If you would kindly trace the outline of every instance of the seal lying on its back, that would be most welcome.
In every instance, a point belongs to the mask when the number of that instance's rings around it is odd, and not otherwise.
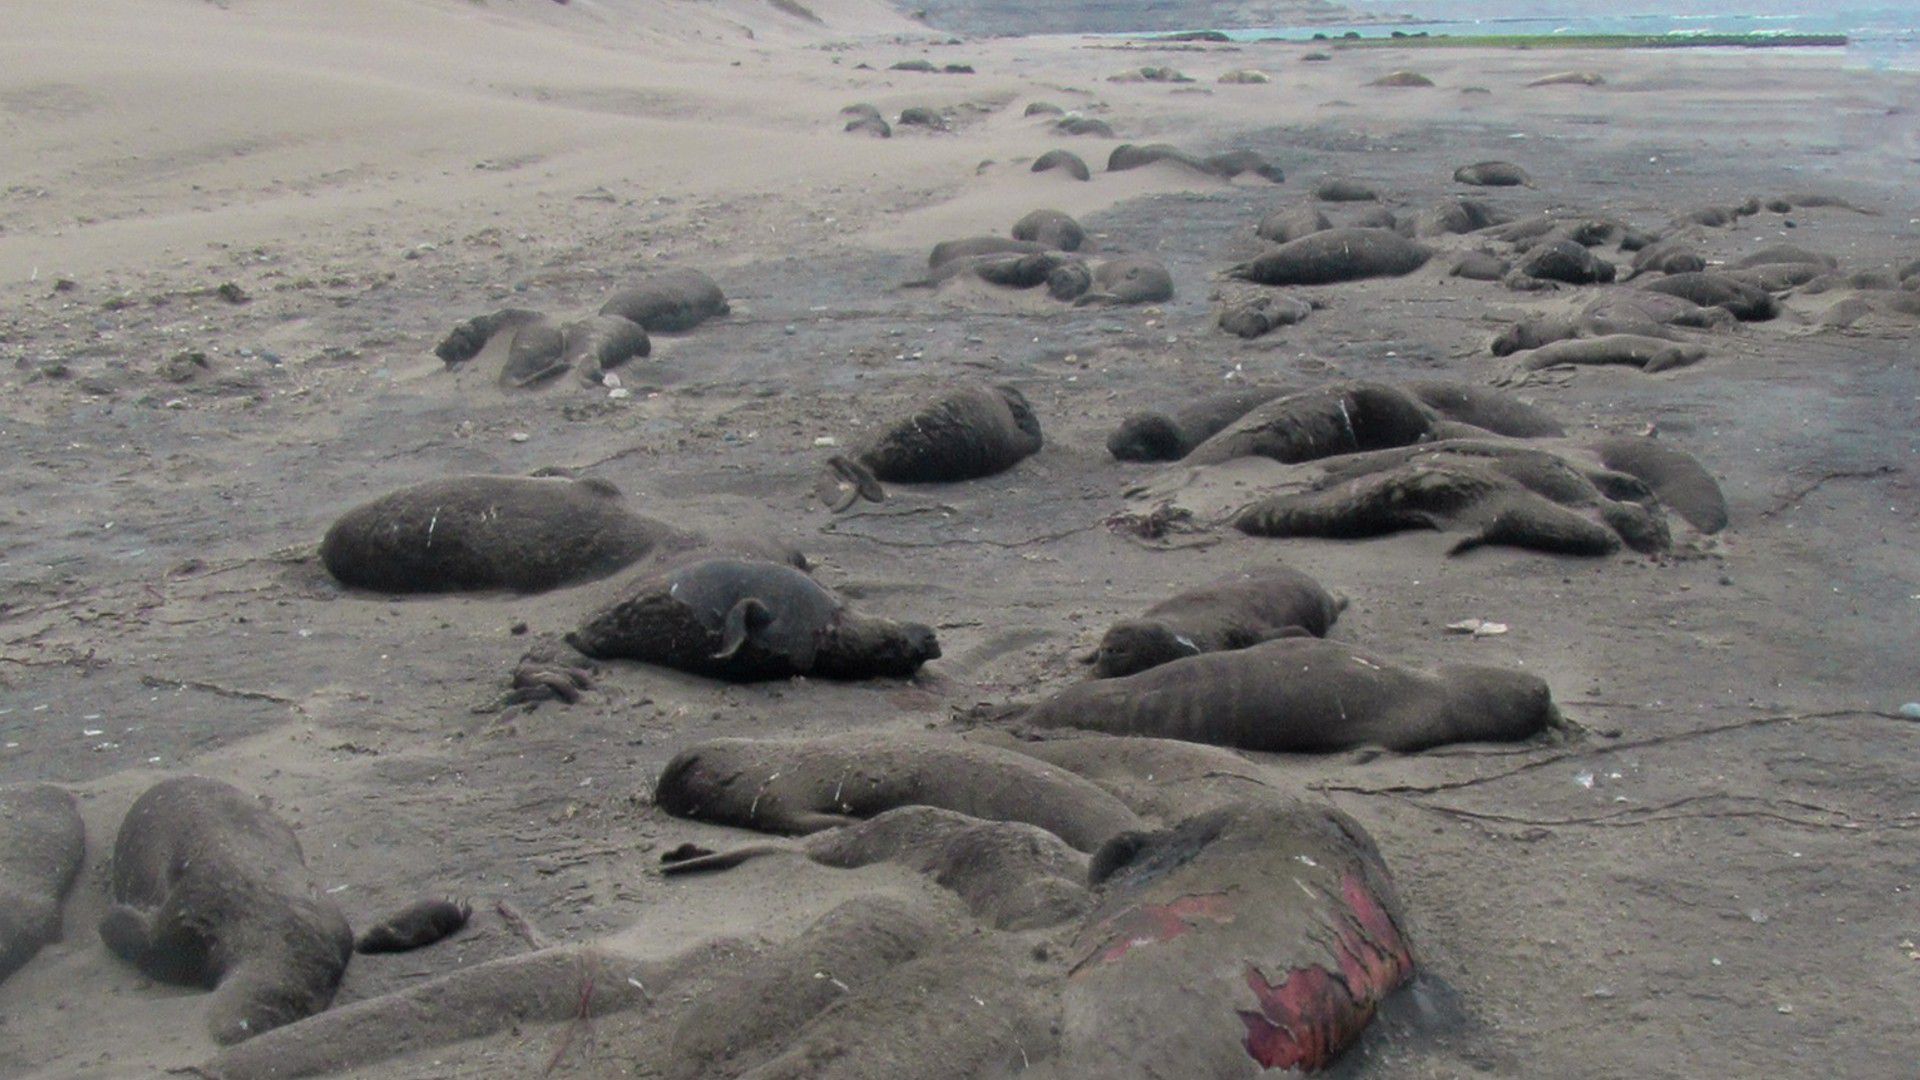
[[[1431,255],[1430,250],[1396,233],[1381,229],[1336,228],[1315,232],[1292,241],[1227,271],[1231,277],[1267,285],[1305,285],[1328,284],[1382,276],[1402,276],[1422,267]]]
[[[805,834],[847,824],[901,806],[933,806],[988,820],[1024,822],[1045,829],[1081,851],[1091,851],[1117,833],[1139,827],[1139,818],[1109,794],[1084,779],[1033,758],[948,735],[911,732],[856,732],[808,739],[714,739],[683,750],[667,764],[655,788],[654,805],[674,816],[770,832]]]
[[[113,851],[112,906],[98,928],[107,948],[156,980],[216,990],[209,1013],[214,1040],[225,1046],[320,1012],[329,1005],[353,951],[353,937],[345,918],[317,886],[291,829],[258,801],[224,782],[192,776],[163,780],[134,802],[122,825]]]
[[[50,784],[29,783],[0,787],[0,981],[4,981],[34,957],[44,944],[60,939],[62,928],[62,903],[80,869],[85,853],[85,830],[72,793]]]
[[[834,593],[792,566],[768,561],[718,558],[697,561],[635,583],[625,596],[590,616],[566,641],[581,652],[597,659],[631,659],[731,681],[753,681],[807,675],[841,679],[909,676],[941,653],[932,628],[852,612]]]
[[[660,544],[689,539],[672,527],[627,511],[617,488],[605,480],[485,476],[470,476],[423,483],[396,491],[347,512],[328,530],[320,546],[321,559],[334,578],[351,587],[395,593],[499,589],[539,591],[608,574],[639,559]]]
[[[1119,621],[1109,628],[1089,660],[1097,678],[1124,677],[1189,655],[1245,648],[1279,636],[1325,636],[1347,601],[1332,595],[1310,576],[1283,565],[1267,569],[1230,575],[1154,604],[1139,618]]]
[[[623,316],[652,333],[688,331],[711,318],[728,314],[731,308],[719,286],[703,272],[684,267],[644,274],[637,283],[616,293],[601,307],[599,314]]]
[[[1196,464],[1215,464],[1244,456],[1263,456],[1288,464],[1335,455],[1410,444],[1429,437],[1431,430],[1430,412],[1407,392],[1382,383],[1337,383],[1271,400],[1255,408],[1193,450],[1184,460]]]
[[[832,507],[838,512],[862,497],[877,500],[885,497],[879,482],[938,483],[980,478],[1002,472],[1040,449],[1043,441],[1039,423],[1021,392],[1010,385],[961,389],[924,406],[907,418],[890,425],[869,437],[852,455],[830,457],[827,467],[850,483],[852,489]]]
[[[1451,665],[1430,673],[1407,668],[1352,647],[1311,637],[1280,638],[1244,649],[1185,657],[1124,678],[1096,680],[1073,685],[1043,702],[1012,713],[1009,718],[1033,728],[1073,727],[1119,735],[1144,735],[1268,752],[1333,752],[1372,745],[1404,753],[1460,741],[1514,741],[1528,738],[1561,722],[1545,683],[1533,675],[1477,665]]]

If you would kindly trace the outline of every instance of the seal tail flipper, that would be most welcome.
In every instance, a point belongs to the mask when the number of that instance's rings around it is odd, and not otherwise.
[[[805,854],[799,846],[789,842],[768,841],[744,845],[722,852],[705,851],[688,843],[664,854],[661,861],[662,875],[672,876],[730,869],[757,857],[782,854]]]
[[[739,601],[730,609],[725,618],[720,649],[711,655],[711,659],[722,660],[733,658],[755,633],[770,624],[773,619],[772,613],[763,602],[756,598],[748,597]]]

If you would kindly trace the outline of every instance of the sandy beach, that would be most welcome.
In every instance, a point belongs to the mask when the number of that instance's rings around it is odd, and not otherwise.
[[[1473,193],[1513,215],[1583,211],[1654,229],[1691,208],[1783,197],[1800,205],[1701,232],[1711,263],[1789,242],[1835,256],[1843,271],[1896,267],[1919,254],[1920,75],[1849,70],[1836,50],[1341,50],[1309,63],[1307,45],[1142,44],[1082,37],[954,39],[873,0],[697,1],[102,0],[20,6],[1,25],[0,126],[8,149],[0,177],[0,447],[9,463],[0,563],[0,782],[52,780],[79,793],[89,850],[58,941],[0,986],[0,1075],[139,1078],[206,1062],[205,994],[155,983],[101,947],[113,836],[133,799],[161,776],[198,772],[265,796],[356,929],[423,894],[470,898],[473,924],[431,950],[352,960],[335,1009],[530,949],[502,902],[547,943],[617,941],[626,956],[668,957],[710,938],[744,959],[853,896],[939,893],[911,870],[764,860],[705,878],[663,879],[659,855],[685,841],[724,848],[748,834],[671,818],[650,804],[655,776],[678,748],[712,737],[958,729],[974,705],[1036,699],[1077,681],[1104,627],[1172,593],[1244,567],[1285,561],[1352,599],[1330,636],[1425,667],[1472,661],[1538,673],[1587,735],[1569,742],[1454,746],[1420,754],[1255,755],[1275,781],[1332,803],[1371,832],[1395,877],[1421,964],[1466,1015],[1447,1038],[1363,1042],[1339,1074],[1400,1077],[1906,1076],[1920,1052],[1920,757],[1900,704],[1920,699],[1916,318],[1877,308],[1852,321],[1833,316],[1850,291],[1785,294],[1780,318],[1699,335],[1706,360],[1655,375],[1624,367],[1556,369],[1508,387],[1582,434],[1653,432],[1701,460],[1725,489],[1732,524],[1711,537],[1677,529],[1671,553],[1578,558],[1490,546],[1454,556],[1432,531],[1362,541],[1254,539],[1198,514],[1191,530],[1146,542],[1110,522],[1191,479],[1183,466],[1115,462],[1104,441],[1122,415],[1247,382],[1512,378],[1487,341],[1525,314],[1569,309],[1586,290],[1523,292],[1446,275],[1447,257],[1410,276],[1321,287],[1306,321],[1246,342],[1215,327],[1227,267],[1260,253],[1253,223],[1334,175],[1364,180],[1394,209]],[[911,680],[731,684],[615,661],[578,704],[499,705],[528,640],[571,630],[604,590],[393,597],[342,589],[315,554],[327,525],[356,503],[434,477],[561,468],[614,482],[636,510],[693,530],[744,530],[804,550],[818,578],[868,612],[934,625],[944,654]],[[584,316],[639,271],[697,267],[724,287],[732,310],[620,369],[622,396],[569,378],[518,391],[431,353],[455,323],[507,305]],[[1043,423],[1046,447],[1008,472],[829,514],[813,491],[823,457],[951,384],[1014,384]],[[1006,229],[1042,206],[1078,217],[1102,254],[1152,255],[1173,272],[1170,302],[1080,308],[973,283],[909,290],[934,242]],[[662,1076],[663,1035],[723,971],[707,969],[590,1024],[530,1022],[360,1067],[368,1077]],[[1168,166],[1105,172],[1121,142],[1264,153],[1287,178],[1223,180]],[[941,110],[949,129],[846,134],[842,107]],[[1532,188],[1462,189],[1454,168],[1497,157],[1526,167]],[[1116,138],[1065,136],[1023,111],[1042,100],[1107,121]],[[1090,183],[1028,166],[1057,146],[1087,159]],[[1160,64],[1194,82],[1111,82],[1109,76]],[[1526,85],[1567,69],[1601,73],[1603,85]],[[1429,76],[1428,89],[1367,85],[1400,68]],[[1468,617],[1506,625],[1496,637],[1447,632]],[[1217,82],[1239,67],[1269,73],[1265,85]],[[888,70],[916,58],[971,75]],[[1479,238],[1436,237],[1449,258]]]

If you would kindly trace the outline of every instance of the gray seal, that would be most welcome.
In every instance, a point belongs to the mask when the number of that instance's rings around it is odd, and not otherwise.
[[[1087,658],[1097,678],[1124,677],[1182,657],[1249,647],[1277,637],[1298,636],[1324,637],[1346,605],[1345,598],[1335,597],[1310,576],[1284,565],[1226,576],[1152,605],[1138,618],[1123,620],[1108,628],[1096,650]]]
[[[0,787],[0,983],[29,962],[45,944],[60,939],[62,931],[62,905],[80,869],[85,853],[85,831],[73,794],[52,784],[26,783]]]
[[[730,306],[718,285],[703,272],[688,268],[656,271],[642,275],[635,283],[616,293],[603,304],[598,314],[622,316],[638,324],[650,333],[675,333],[691,330],[707,320],[730,314]]]
[[[1422,267],[1432,255],[1429,249],[1390,231],[1379,229],[1334,228],[1301,237],[1229,270],[1229,276],[1265,285],[1322,285],[1385,276],[1404,276]]]

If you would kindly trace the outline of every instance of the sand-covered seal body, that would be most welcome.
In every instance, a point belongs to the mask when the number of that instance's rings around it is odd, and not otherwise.
[[[728,314],[731,307],[719,286],[705,273],[687,267],[646,273],[632,285],[616,293],[603,304],[598,314],[623,316],[651,333],[676,333],[691,330],[707,320]]]
[[[1376,229],[1334,228],[1313,233],[1283,245],[1229,271],[1230,276],[1266,285],[1308,285],[1329,284],[1385,276],[1404,276],[1424,266],[1432,251],[1391,231]]]
[[[331,526],[320,544],[320,556],[329,573],[349,587],[396,593],[505,589],[530,593],[606,575],[648,554],[657,544],[684,538],[676,529],[627,510],[617,488],[604,480],[486,476],[471,476],[428,482],[404,488],[350,510]]]
[[[912,732],[857,732],[806,739],[713,739],[681,751],[664,768],[655,789],[655,806],[674,816],[775,833],[806,834],[854,822],[902,806],[932,806],[987,820],[1024,822],[1049,831],[1080,851],[1092,851],[1113,835],[1138,826],[1139,819],[1120,802],[1085,779],[1027,756],[947,735]]]
[[[1114,458],[1126,461],[1173,461],[1182,459],[1196,447],[1258,406],[1295,390],[1289,387],[1265,385],[1244,385],[1234,389],[1211,395],[1174,410],[1141,412],[1128,415],[1108,438],[1106,447]]]
[[[583,654],[600,659],[631,659],[730,681],[753,681],[807,675],[839,679],[909,676],[941,653],[932,628],[858,613],[804,572],[783,563],[751,559],[711,558],[697,560],[636,582],[617,600],[589,616],[566,640]]]
[[[1409,668],[1350,646],[1310,637],[1277,638],[1245,649],[1201,654],[1164,663],[1131,676],[1078,683],[1015,715],[1018,721],[1032,728],[1071,727],[1114,734],[1169,738],[1256,751],[1325,753],[1372,745],[1406,753],[1460,741],[1514,741],[1532,737],[1559,721],[1546,684],[1533,675],[1477,665],[1452,665],[1431,673]]]
[[[1274,567],[1231,575],[1181,593],[1148,608],[1140,617],[1117,622],[1107,630],[1091,659],[1095,678],[1124,677],[1182,657],[1249,647],[1280,636],[1325,636],[1346,604],[1308,575],[1286,566]]]
[[[73,794],[52,784],[25,783],[0,786],[0,983],[29,962],[44,945],[60,939],[62,931],[62,906],[85,856],[85,829]]]
[[[1256,407],[1194,449],[1184,460],[1197,464],[1215,464],[1243,456],[1262,456],[1288,464],[1341,454],[1406,445],[1428,437],[1432,428],[1428,410],[1406,391],[1386,384],[1356,382],[1335,384],[1277,398]]]
[[[864,441],[848,459],[882,481],[902,483],[941,483],[980,478],[1005,471],[1040,449],[1043,441],[1039,421],[1018,389],[1008,386],[979,386],[954,391],[919,408],[910,416],[885,427]]]
[[[1453,178],[1456,182],[1477,186],[1532,186],[1532,180],[1528,173],[1518,165],[1503,161],[1487,161],[1461,167],[1454,172]]]
[[[1054,149],[1044,153],[1034,160],[1030,170],[1037,173],[1057,169],[1081,181],[1090,181],[1091,172],[1084,160],[1077,155],[1062,149]]]
[[[221,781],[192,776],[167,779],[150,788],[130,808],[115,843],[111,889],[113,904],[98,930],[110,950],[156,980],[216,990],[208,1013],[215,1040],[226,1046],[324,1010],[330,1004],[353,951],[353,936],[343,915],[315,882],[292,830],[256,799]]]

